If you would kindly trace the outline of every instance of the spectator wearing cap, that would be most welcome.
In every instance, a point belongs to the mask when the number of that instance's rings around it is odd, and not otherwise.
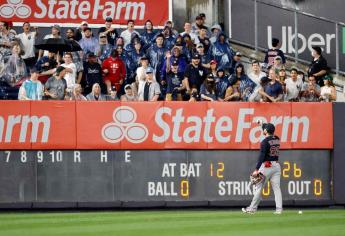
[[[336,89],[333,83],[333,79],[330,75],[326,75],[323,77],[324,85],[325,86],[321,87],[320,100],[323,101],[328,102],[332,102],[336,101],[337,98]]]
[[[87,27],[84,30],[84,36],[79,42],[84,54],[83,58],[86,59],[86,55],[91,52],[95,54],[97,54],[99,50],[99,42],[97,38],[93,37],[91,28]]]
[[[296,68],[292,68],[290,72],[290,78],[289,78],[285,80],[286,88],[286,96],[284,100],[286,101],[293,102],[297,102],[300,100],[300,96],[302,89],[303,85],[303,81],[302,80],[298,80],[298,72]]]
[[[212,44],[216,43],[217,40],[218,42],[219,36],[222,32],[222,29],[220,25],[218,24],[216,24],[212,26],[211,29],[211,34],[210,41]]]
[[[235,69],[238,65],[239,64],[241,63],[242,55],[242,53],[238,51],[239,52],[236,52],[233,56],[233,60],[231,61],[231,65],[229,69],[229,73],[230,75],[234,73],[235,73]]]
[[[107,37],[107,42],[113,46],[115,45],[116,37],[117,39],[118,35],[117,31],[113,26],[112,28],[113,19],[110,17],[106,17],[105,22],[105,26],[101,27],[98,32],[98,36],[99,35],[102,33],[104,33]]]
[[[314,76],[318,85],[321,87],[324,85],[323,76],[327,74],[328,68],[326,59],[322,56],[322,50],[319,46],[315,46],[313,47],[312,48],[312,55],[313,59],[308,69],[308,76]]]
[[[206,14],[204,13],[200,13],[199,16],[201,17],[202,23],[202,24],[208,28],[208,26],[206,24]]]
[[[88,22],[84,21],[82,21],[79,27],[76,29],[75,34],[75,39],[76,41],[80,41],[84,36],[84,32],[85,28],[89,27],[88,26]]]
[[[138,67],[136,71],[136,76],[134,84],[133,82],[132,85],[133,93],[136,95],[138,95],[139,88],[144,86],[146,79],[146,69],[150,66],[148,57],[144,56],[140,59],[140,66]],[[155,75],[153,79],[155,82],[156,80]]]
[[[159,84],[155,81],[153,79],[154,74],[154,70],[152,67],[148,67],[146,70],[146,80],[144,86],[139,88],[138,94],[139,100],[140,101],[158,101],[158,99],[161,93]]]
[[[184,78],[184,76],[183,71],[179,71],[179,65],[178,61],[173,61],[171,65],[171,70],[167,71],[166,78],[167,87],[166,96],[166,101],[182,101],[183,99],[182,94],[185,89],[185,88],[182,82]]]
[[[180,34],[183,38],[185,35],[189,35],[191,39],[194,44],[198,44],[199,42],[198,37],[199,36],[192,31],[192,26],[190,22],[185,22],[184,27],[184,32],[181,32]]]
[[[280,47],[280,43],[279,39],[275,38],[272,38],[272,43],[271,41],[272,47],[266,51],[264,62],[265,63],[269,65],[273,65],[274,63],[274,59],[278,56],[280,56],[282,61],[282,64],[284,64],[286,63],[286,59],[284,53],[279,49]]]
[[[58,66],[54,75],[55,76],[50,77],[46,83],[45,84],[45,94],[48,100],[64,100],[66,93],[67,84],[65,78],[64,80],[64,76],[66,72],[65,68],[62,66]]]
[[[158,33],[154,30],[152,21],[151,20],[147,20],[144,25],[144,29],[140,37],[141,42],[142,40],[143,46],[143,50],[146,51],[155,41],[155,37],[157,34]]]
[[[56,24],[52,26],[51,30],[51,34],[49,34],[45,35],[43,39],[46,40],[44,39],[57,38],[61,38],[61,29],[59,25]],[[39,54],[38,58],[41,58],[43,56],[48,56],[48,52],[47,50],[43,51],[44,50],[39,50]]]
[[[205,28],[207,32],[208,30],[208,28],[204,25],[205,21],[205,17],[202,16],[204,15],[200,15],[200,14],[196,16],[195,21],[192,25],[192,32],[196,34],[197,35],[199,35],[202,28]]]
[[[30,71],[31,75],[29,80],[24,81],[19,90],[18,99],[19,100],[42,100],[43,92],[43,87],[42,83],[38,80],[39,72],[36,68],[32,68]]]
[[[124,39],[124,47],[125,47],[130,43],[132,38],[132,34],[134,33],[138,35],[140,38],[140,36],[139,32],[138,32],[134,30],[135,22],[132,20],[128,20],[127,25],[127,29],[122,32],[120,36]]]
[[[103,78],[105,83],[107,86],[108,92],[110,89],[111,91],[110,86],[115,86],[116,90],[120,96],[121,91],[120,89],[122,84],[125,82],[126,74],[126,68],[125,64],[121,59],[118,54],[118,52],[114,49],[111,54],[111,57],[107,58],[102,64],[102,69],[104,76]]]
[[[259,61],[255,60],[251,62],[251,73],[248,74],[249,78],[255,83],[257,84],[255,85],[260,85],[261,78],[266,76],[266,74],[265,73],[261,71]]]
[[[222,68],[218,68],[218,65],[217,61],[215,60],[211,60],[210,63],[210,73],[213,74],[214,77],[218,76],[217,75],[217,73],[218,69],[224,69]]]
[[[277,80],[277,76],[275,72],[274,68],[270,68],[268,74],[269,72],[269,83],[265,86],[264,91],[266,95],[263,95],[263,101],[270,102],[279,102],[283,100],[283,89],[281,83]]]
[[[211,74],[208,74],[206,78],[200,88],[200,96],[202,101],[217,101],[216,90],[216,88],[214,76],[211,72]]]
[[[211,43],[207,35],[208,33],[207,27],[204,26],[200,28],[199,34],[198,38],[199,42],[203,44],[205,49],[205,53],[209,53],[210,52],[209,50],[211,47]]]
[[[111,53],[114,48],[109,42],[108,44],[107,34],[105,32],[101,32],[99,35],[99,50],[97,54],[102,62],[107,58],[109,57]]]
[[[278,74],[281,69],[285,69],[284,63],[283,65],[282,62],[282,58],[279,56],[277,56],[274,58],[274,62],[272,66],[275,70],[276,74]]]
[[[92,90],[93,85],[97,83],[98,84],[100,85],[103,92],[105,94],[107,90],[103,82],[101,65],[99,64],[97,60],[97,56],[93,53],[89,53],[87,56],[88,59],[84,62],[84,66],[83,77],[84,79],[83,83],[85,87],[84,88],[84,94],[89,94]]]
[[[191,94],[193,88],[195,88],[199,94],[201,84],[203,83],[207,75],[207,69],[204,68],[200,63],[201,58],[199,54],[194,54],[192,58],[192,63],[187,66],[184,74],[184,78],[183,82],[188,94]]]
[[[198,14],[195,18],[195,22],[192,25],[192,32],[196,34],[197,35],[199,35],[200,29],[203,25],[203,21],[201,16],[199,15]]]
[[[125,102],[129,102],[138,101],[138,97],[133,91],[132,85],[128,84],[124,87],[125,92],[126,93],[122,95],[120,99],[121,101]]]
[[[196,46],[196,52],[200,55],[201,59],[201,64],[204,68],[209,69],[210,67],[211,57],[209,53],[205,53],[205,49],[203,44],[202,43],[198,43]]]
[[[155,43],[148,49],[146,54],[149,59],[150,63],[154,70],[156,79],[160,79],[161,76],[160,75],[161,69],[163,65],[165,56],[166,49],[164,45],[164,35],[162,34],[160,34],[156,36],[156,38]]]
[[[37,29],[35,26],[35,31],[31,31],[31,27],[29,22],[24,22],[23,25],[23,33],[21,33],[15,36],[16,38],[20,40],[22,47],[23,52],[24,50],[24,55],[22,55],[22,57],[25,63],[28,70],[29,70],[34,66],[36,62],[35,53],[35,47],[34,49],[35,42],[37,35]]]

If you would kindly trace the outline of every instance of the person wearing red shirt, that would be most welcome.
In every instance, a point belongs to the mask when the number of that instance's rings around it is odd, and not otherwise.
[[[117,92],[120,92],[121,85],[122,85],[125,79],[126,75],[126,68],[124,63],[120,58],[116,50],[113,50],[110,57],[103,61],[102,66],[102,70],[104,74],[103,78],[106,85],[107,85],[108,91],[114,86],[115,86]]]

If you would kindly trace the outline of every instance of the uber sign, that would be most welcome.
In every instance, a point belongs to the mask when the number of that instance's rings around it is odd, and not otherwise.
[[[299,59],[311,61],[311,51],[313,46],[319,46],[322,48],[324,57],[328,60],[328,64],[332,69],[336,69],[336,28],[335,23],[299,13],[297,15],[297,23],[298,33],[296,37],[295,28],[295,16],[293,11],[258,2],[257,15],[258,13],[258,46],[262,48],[271,48],[271,37],[279,38],[281,42],[281,50],[288,55],[294,57],[295,55],[295,41],[297,37],[298,48],[297,50]],[[248,1],[232,0],[231,25],[232,37],[234,40],[244,42],[255,46],[254,13],[254,2],[248,7]],[[342,27],[339,24],[339,50],[340,56],[339,61],[340,70],[345,72],[345,62]],[[248,19],[243,21],[237,19],[244,19],[240,15],[245,15]]]
[[[313,46],[319,46],[323,49],[324,53],[329,54],[331,53],[331,45],[335,43],[336,34],[330,34],[322,35],[318,33],[314,33],[307,37],[301,33],[298,33],[298,53],[304,53],[308,48],[310,52]],[[281,40],[281,50],[285,53],[295,53],[295,45],[294,43],[296,39],[296,35],[293,31],[293,26],[282,26],[281,31],[281,36],[279,37]],[[267,26],[267,37],[268,47],[271,48],[271,40],[273,36],[272,31],[272,26]]]

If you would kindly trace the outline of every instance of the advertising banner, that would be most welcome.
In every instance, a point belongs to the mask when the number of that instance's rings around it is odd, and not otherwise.
[[[99,24],[103,25],[106,17],[112,17],[115,24],[122,25],[127,25],[127,21],[131,19],[135,21],[137,25],[143,25],[146,20],[150,19],[155,26],[163,26],[166,21],[171,18],[171,1],[167,0],[150,0],[130,1],[108,0],[0,0],[0,21],[25,22],[45,24],[47,25],[52,24],[69,25],[73,24],[77,25],[86,20],[90,25],[95,25]]]
[[[276,124],[276,134],[281,138],[281,149],[333,149],[333,124],[332,103],[217,103],[205,102],[191,103],[169,102],[135,102],[131,103],[111,102],[55,102],[51,101],[35,102],[29,102],[1,101],[0,106],[0,149],[120,149],[124,150],[137,149],[258,149],[260,142],[263,138],[262,129],[258,124],[259,120]]]

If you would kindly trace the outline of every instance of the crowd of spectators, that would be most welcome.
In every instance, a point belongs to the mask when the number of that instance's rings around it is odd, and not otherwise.
[[[113,18],[107,17],[103,27],[93,31],[84,20],[77,29],[69,28],[63,34],[59,25],[52,26],[50,35],[41,35],[37,27],[32,28],[29,22],[23,23],[22,33],[16,33],[9,22],[0,22],[0,99],[39,100],[79,100],[100,101],[111,100],[134,101],[218,101],[229,102],[234,101],[271,102],[292,101],[297,102],[336,101],[336,92],[331,77],[328,73],[327,62],[324,58],[320,47],[313,47],[312,56],[313,58],[308,71],[302,71],[295,68],[286,68],[286,60],[283,52],[279,50],[280,44],[279,39],[272,38],[273,47],[267,50],[264,62],[252,61],[250,71],[246,72],[242,60],[242,54],[233,50],[220,25],[216,24],[211,27],[205,26],[205,14],[199,14],[193,23],[185,22],[183,32],[178,32],[171,21],[167,22],[162,30],[155,29],[151,21],[147,20],[143,30],[135,31],[135,21],[129,20],[126,29],[120,33],[113,25]],[[71,52],[61,52],[37,50],[34,45],[43,39],[62,38],[78,42],[82,50]]]

